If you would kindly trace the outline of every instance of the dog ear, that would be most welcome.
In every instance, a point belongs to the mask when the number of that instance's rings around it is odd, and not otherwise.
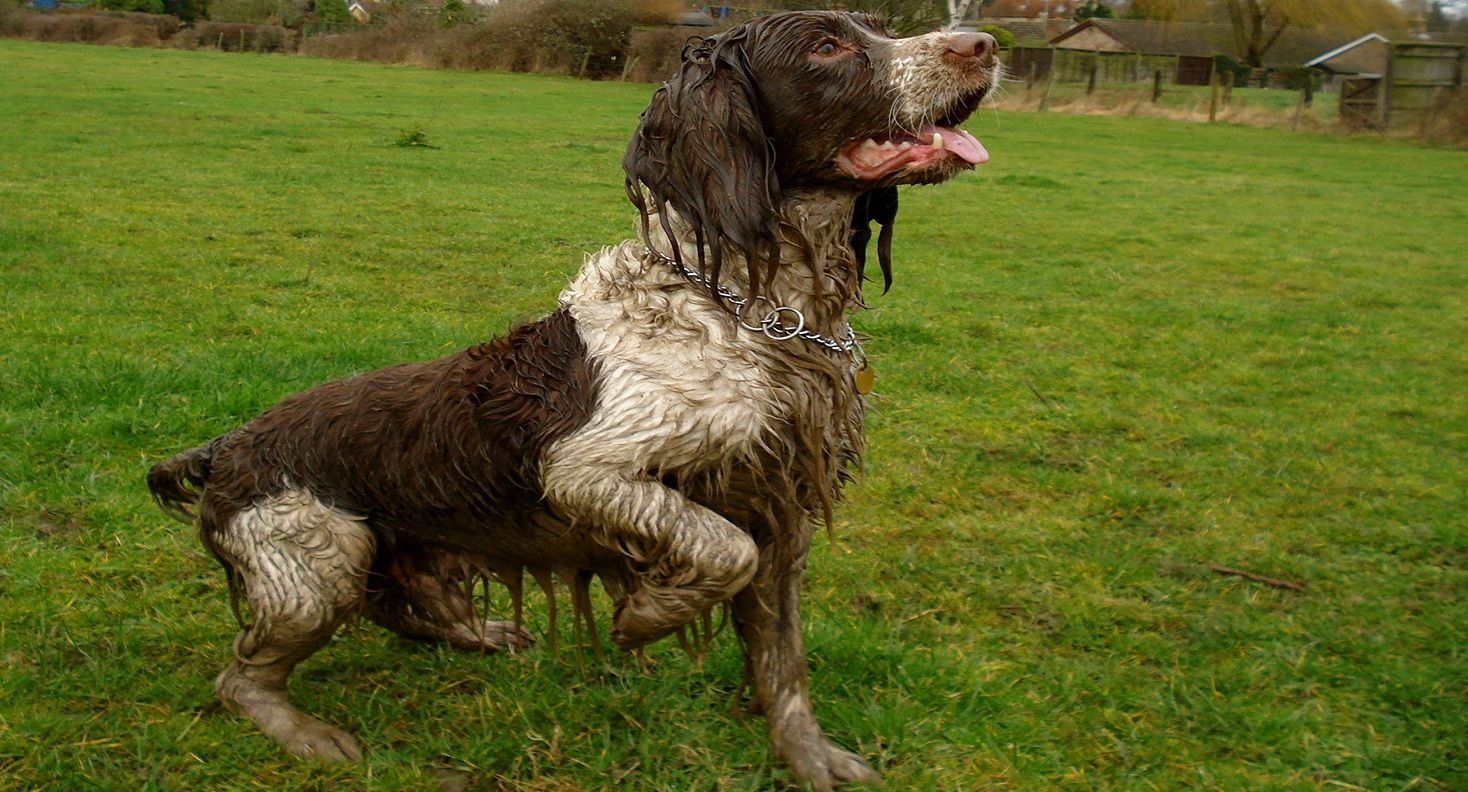
[[[748,63],[749,35],[744,27],[714,37],[690,40],[684,49],[680,71],[656,92],[631,140],[623,162],[628,197],[641,213],[644,235],[647,239],[649,210],[657,213],[665,232],[672,236],[667,209],[671,208],[693,227],[699,249],[697,267],[717,286],[722,268],[722,246],[727,242],[738,248],[747,260],[750,296],[761,294],[761,284],[767,284],[778,259],[777,214],[780,193],[772,146],[763,128],[759,101]],[[682,254],[676,246],[669,253],[682,264]]]
[[[895,185],[866,191],[858,197],[853,208],[851,246],[855,255],[859,277],[864,278],[867,246],[871,236],[870,222],[875,221],[881,225],[877,248],[879,264],[883,274],[884,294],[889,290],[893,282],[891,266],[891,246],[893,227],[898,208],[898,193]]]

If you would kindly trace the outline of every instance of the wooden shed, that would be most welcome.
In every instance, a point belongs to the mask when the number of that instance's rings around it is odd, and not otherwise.
[[[1099,19],[1092,18],[1050,39],[1050,46],[1057,49],[1092,52],[1104,54],[1176,58],[1171,70],[1173,83],[1185,85],[1207,85],[1212,75],[1214,54],[1221,51],[1218,26],[1133,20]]]

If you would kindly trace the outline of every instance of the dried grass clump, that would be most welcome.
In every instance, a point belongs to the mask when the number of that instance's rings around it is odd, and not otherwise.
[[[1453,146],[1468,146],[1468,88],[1460,88],[1443,94],[1433,108],[1424,114],[1413,131],[1417,137],[1435,144]]]

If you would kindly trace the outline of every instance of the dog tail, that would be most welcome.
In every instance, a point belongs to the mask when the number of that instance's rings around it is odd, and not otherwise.
[[[189,508],[198,503],[201,490],[210,476],[214,442],[204,445],[186,450],[165,461],[153,465],[147,474],[147,484],[154,500],[165,512],[188,523],[192,523],[196,514]]]

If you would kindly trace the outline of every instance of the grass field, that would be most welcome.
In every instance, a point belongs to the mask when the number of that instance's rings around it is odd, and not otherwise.
[[[857,320],[879,374],[868,470],[812,552],[806,607],[817,711],[832,736],[878,763],[892,790],[1075,789],[1468,789],[1468,532],[1465,528],[1468,151],[1154,119],[985,112],[968,124],[994,155],[976,176],[906,193],[896,238],[897,286]],[[149,462],[231,428],[281,396],[331,377],[458,349],[546,309],[585,253],[632,232],[617,161],[651,87],[313,60],[0,41],[0,540],[0,789],[430,788],[444,775],[486,790],[758,790],[777,782],[759,722],[730,715],[738,653],[727,635],[701,669],[664,644],[650,674],[621,659],[580,670],[570,653],[481,658],[404,642],[368,625],[350,629],[295,676],[296,701],[361,737],[369,757],[355,768],[303,765],[215,705],[211,685],[234,635],[221,575],[187,528],[169,522],[148,502],[141,478]],[[1303,593],[1213,573],[1215,563],[1302,583]],[[417,129],[435,149],[394,145]]]

